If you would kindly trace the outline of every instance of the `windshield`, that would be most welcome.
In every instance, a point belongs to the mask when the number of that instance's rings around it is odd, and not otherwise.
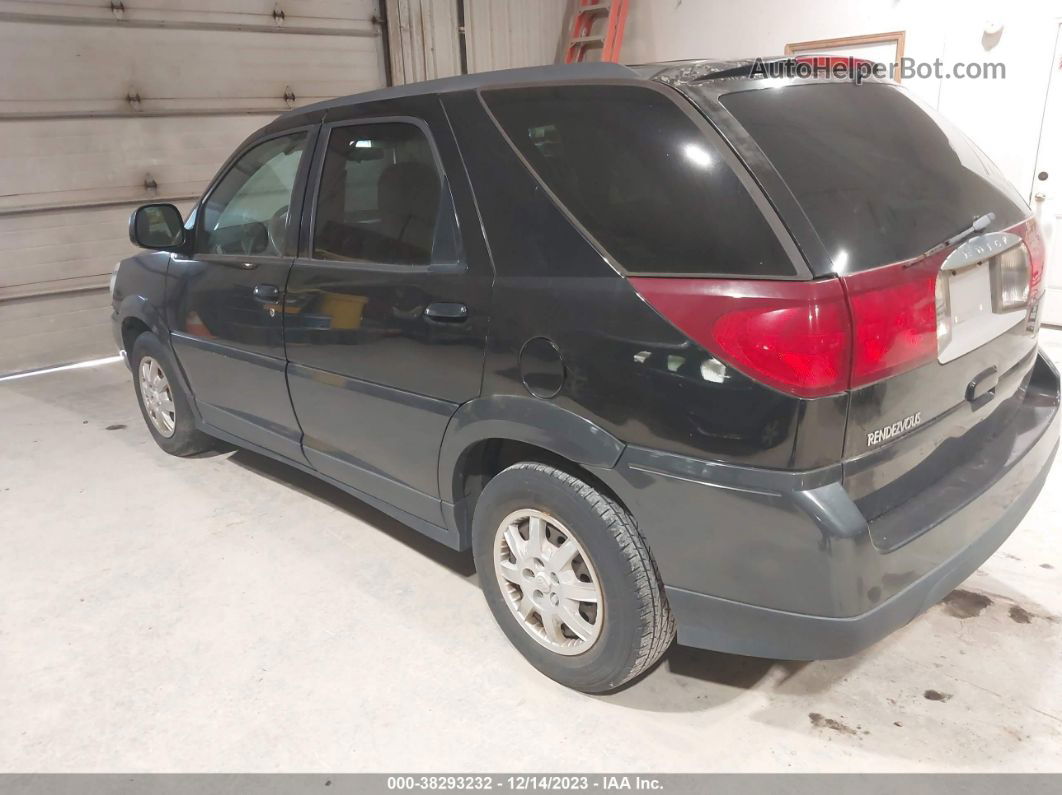
[[[793,193],[831,256],[835,272],[847,273],[912,258],[968,227],[974,219],[991,211],[996,215],[991,230],[1006,228],[1030,215],[1027,206],[986,156],[947,121],[912,99],[904,90],[889,84],[820,83],[736,92],[722,96],[721,103],[750,134]]]

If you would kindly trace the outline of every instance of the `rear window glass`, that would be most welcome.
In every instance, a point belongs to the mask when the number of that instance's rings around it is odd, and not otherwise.
[[[830,83],[738,92],[722,96],[723,105],[751,135],[796,197],[833,259],[835,271],[850,272],[912,258],[969,226],[974,219],[992,211],[997,215],[992,229],[1007,227],[1028,215],[1023,202],[988,158],[952,125],[896,87],[882,84]]]
[[[520,153],[565,207],[624,269],[632,272],[690,274],[793,275],[793,265],[743,185],[695,123],[668,97],[650,89],[627,86],[582,85],[483,91],[484,101]]]

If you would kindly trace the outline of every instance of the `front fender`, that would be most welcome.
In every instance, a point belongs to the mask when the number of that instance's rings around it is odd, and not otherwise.
[[[168,344],[168,335],[162,311],[164,305],[166,277],[170,256],[169,252],[143,252],[125,259],[119,264],[112,298],[115,317],[120,328],[131,317],[143,323],[162,340]]]
[[[126,320],[134,318],[142,322],[157,336],[166,344],[168,344],[168,337],[159,308],[146,297],[138,294],[124,296],[117,306],[116,313],[120,324],[124,325]]]
[[[456,475],[463,470],[463,458],[476,443],[489,439],[503,439],[527,443],[549,450],[571,461],[588,467],[613,468],[626,445],[614,436],[590,421],[553,403],[540,399],[515,395],[497,395],[475,399],[462,405],[452,417],[445,432],[439,455],[439,493],[444,501],[455,504],[461,497]]]

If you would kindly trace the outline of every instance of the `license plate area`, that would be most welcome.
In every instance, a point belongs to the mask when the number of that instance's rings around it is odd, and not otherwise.
[[[937,290],[938,338],[938,361],[943,364],[954,360],[978,348],[1026,320],[1027,307],[1008,305],[1001,294],[1003,281],[1000,277],[1001,254],[1019,244],[1021,239],[1005,233],[997,233],[989,246],[985,242],[986,236],[969,241],[954,252],[945,261],[938,276]]]

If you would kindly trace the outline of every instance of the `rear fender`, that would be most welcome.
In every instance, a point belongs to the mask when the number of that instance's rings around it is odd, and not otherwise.
[[[624,443],[594,423],[572,412],[540,399],[513,395],[497,395],[472,400],[460,407],[448,424],[439,453],[439,492],[446,506],[459,506],[463,497],[461,485],[469,452],[480,442],[490,439],[502,439],[530,444],[550,451],[572,462],[589,468],[606,469],[614,467],[625,447]],[[461,523],[450,510],[447,522]]]

